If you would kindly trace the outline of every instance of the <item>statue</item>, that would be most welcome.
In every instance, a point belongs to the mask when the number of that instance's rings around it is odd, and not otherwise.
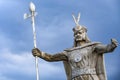
[[[63,52],[57,53],[53,55],[40,51],[38,48],[34,48],[32,51],[33,56],[38,56],[38,57],[50,62],[57,61],[63,61],[67,77],[67,80],[106,80],[106,77],[104,63],[104,55],[102,54],[106,53],[114,51],[114,50],[118,45],[118,43],[116,39],[111,39],[111,43],[107,45],[105,45],[99,42],[91,42],[87,36],[87,29],[83,26],[79,25],[80,15],[80,13],[77,18],[77,20],[73,14],[73,18],[74,20],[76,25],[73,29],[74,35],[74,46],[72,48],[66,49]]]

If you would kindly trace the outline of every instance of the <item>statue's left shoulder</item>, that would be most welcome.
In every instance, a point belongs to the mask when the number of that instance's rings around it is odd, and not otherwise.
[[[91,42],[93,43],[88,43],[88,45],[94,45],[101,44],[101,42]]]

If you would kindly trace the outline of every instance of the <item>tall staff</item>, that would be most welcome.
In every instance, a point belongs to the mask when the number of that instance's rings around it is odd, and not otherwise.
[[[32,24],[33,36],[34,44],[34,48],[37,48],[36,41],[36,37],[35,24],[35,18],[36,14],[35,10],[35,6],[31,1],[30,6],[30,10],[31,14],[26,14],[25,12],[24,17],[24,19],[31,18],[32,20]],[[36,69],[36,79],[39,80],[39,76],[38,63],[38,59],[36,55],[35,59]]]

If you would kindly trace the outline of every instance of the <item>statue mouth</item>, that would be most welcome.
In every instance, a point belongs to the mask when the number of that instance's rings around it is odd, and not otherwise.
[[[83,40],[83,38],[79,36],[76,36],[75,39],[76,41]]]
[[[82,38],[79,38],[75,39],[75,41],[83,41],[83,39]]]

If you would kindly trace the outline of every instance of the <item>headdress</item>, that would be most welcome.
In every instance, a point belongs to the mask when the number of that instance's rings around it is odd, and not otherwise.
[[[78,31],[83,30],[86,32],[87,32],[87,29],[83,26],[79,25],[80,17],[80,13],[79,13],[77,18],[76,19],[74,15],[72,15],[75,23],[76,25],[73,29],[73,31],[74,33]]]
[[[80,31],[87,32],[87,28],[85,28],[85,27],[80,25],[79,23],[80,19],[80,13],[79,13],[77,18],[76,19],[74,15],[72,15],[75,23],[76,25],[73,29],[74,34],[75,34]],[[86,33],[85,32],[86,37],[85,35],[85,40],[87,43],[90,42],[89,38],[88,38]],[[74,47],[76,47],[76,44],[77,46],[75,39],[74,41]]]

